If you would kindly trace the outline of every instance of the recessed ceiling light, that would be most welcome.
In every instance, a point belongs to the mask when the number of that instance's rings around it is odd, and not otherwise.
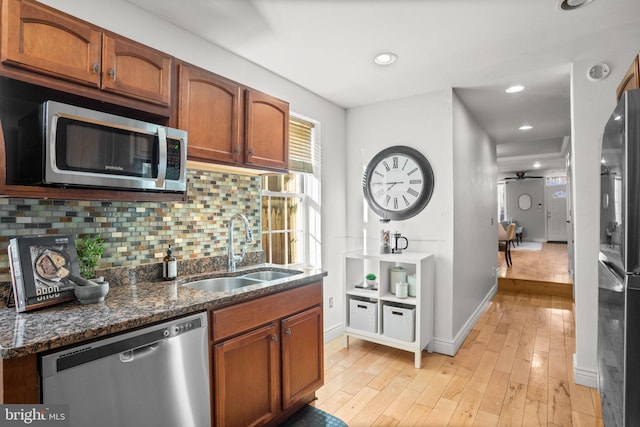
[[[513,85],[505,90],[505,92],[511,94],[511,93],[515,93],[523,91],[525,88],[525,86],[521,85]]]
[[[536,168],[540,168],[541,166],[541,164],[540,163],[536,161],[535,163],[534,161],[533,167]]]
[[[374,62],[379,65],[389,65],[393,63],[397,60],[397,55],[391,52],[386,52],[378,54],[374,57]]]
[[[532,129],[532,126],[530,125],[523,125],[519,127],[519,131],[520,130],[524,131]]]
[[[592,2],[592,0],[561,0],[558,5],[561,10],[569,11],[574,10],[581,7],[586,5]]]

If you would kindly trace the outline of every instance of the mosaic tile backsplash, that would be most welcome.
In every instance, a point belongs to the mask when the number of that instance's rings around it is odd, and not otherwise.
[[[261,251],[261,210],[260,205],[261,177],[188,169],[188,200],[184,202],[120,202],[45,200],[13,198],[0,199],[0,281],[10,281],[7,251],[9,239],[13,237],[52,234],[66,234],[78,236],[99,234],[104,240],[106,247],[97,268],[133,266],[161,262],[170,244],[178,261],[207,257],[226,256],[228,228],[228,220],[236,213],[242,213],[249,219],[255,242],[247,246],[247,252]],[[239,252],[244,236],[244,230],[239,220],[236,224],[236,251]]]

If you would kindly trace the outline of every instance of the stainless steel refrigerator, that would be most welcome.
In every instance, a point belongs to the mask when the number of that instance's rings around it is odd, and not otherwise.
[[[601,172],[601,184],[598,319],[598,389],[601,395],[604,426],[640,426],[640,90],[626,91],[605,126],[602,143]]]

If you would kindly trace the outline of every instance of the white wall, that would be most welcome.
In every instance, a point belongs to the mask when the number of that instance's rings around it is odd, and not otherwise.
[[[523,240],[543,242],[547,242],[546,223],[545,179],[530,179],[521,181],[517,180],[506,181],[506,195],[507,213],[508,219],[517,221],[519,225],[524,226]],[[526,211],[519,208],[518,200],[521,194],[526,194],[530,195],[532,200],[530,208]]]
[[[617,86],[640,48],[640,40],[636,40],[629,49],[611,52],[608,57],[588,58],[573,62],[571,92],[572,136],[572,187],[573,223],[575,238],[575,252],[574,281],[576,328],[576,353],[574,359],[575,379],[577,383],[594,387],[596,383],[597,351],[598,272],[597,268],[599,244],[600,164],[600,145],[605,123],[616,105],[615,92]],[[611,67],[611,73],[606,80],[593,82],[587,79],[587,72],[590,67],[598,62],[605,62]]]
[[[379,233],[382,228],[398,231],[407,236],[410,250],[433,253],[435,257],[435,299],[434,350],[452,355],[466,335],[467,327],[473,323],[471,319],[485,301],[496,280],[497,253],[496,246],[497,227],[490,222],[497,209],[495,148],[484,132],[477,126],[450,89],[351,109],[347,113],[347,227],[350,250],[366,248],[373,253],[378,252]],[[424,210],[413,218],[381,225],[378,217],[369,209],[363,196],[362,181],[364,169],[372,157],[381,150],[393,145],[406,145],[416,148],[424,154],[431,164],[434,174],[434,190],[431,200]],[[454,257],[454,241],[457,249]]]
[[[340,328],[342,323],[342,250],[345,245],[345,158],[344,154],[346,113],[344,109],[335,105],[299,86],[165,21],[161,20],[122,0],[112,0],[107,3],[96,0],[44,0],[43,3],[129,38],[170,54],[180,59],[288,101],[291,111],[321,122],[323,171],[322,176],[322,251],[323,267],[329,274],[324,283],[325,311],[324,315],[325,331],[332,331]],[[328,299],[332,297],[335,303],[333,308],[329,308]]]
[[[435,257],[435,337],[448,340],[452,337],[451,315],[453,272],[453,230],[452,119],[451,115],[452,95],[450,89],[436,92],[347,110],[347,171],[346,176],[347,198],[347,227],[350,249],[361,249],[367,247],[373,254],[378,251],[379,232],[383,228],[401,232],[409,241],[409,250],[433,253]],[[381,150],[394,145],[406,145],[417,149],[430,161],[434,174],[434,191],[429,203],[421,213],[405,221],[393,221],[383,225],[379,223],[379,217],[369,209],[364,199],[362,186],[364,169],[372,157]]]
[[[454,196],[454,257],[453,290],[453,329],[456,346],[460,345],[490,299],[497,291],[497,223],[495,218],[497,210],[497,172],[495,144],[478,124],[454,93],[453,102],[453,170]]]

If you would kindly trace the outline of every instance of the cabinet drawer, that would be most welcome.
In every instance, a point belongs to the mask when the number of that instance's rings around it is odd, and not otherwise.
[[[263,297],[250,301],[217,310],[212,311],[210,322],[213,342],[218,341],[282,318],[311,307],[322,303],[322,283],[319,282]]]

